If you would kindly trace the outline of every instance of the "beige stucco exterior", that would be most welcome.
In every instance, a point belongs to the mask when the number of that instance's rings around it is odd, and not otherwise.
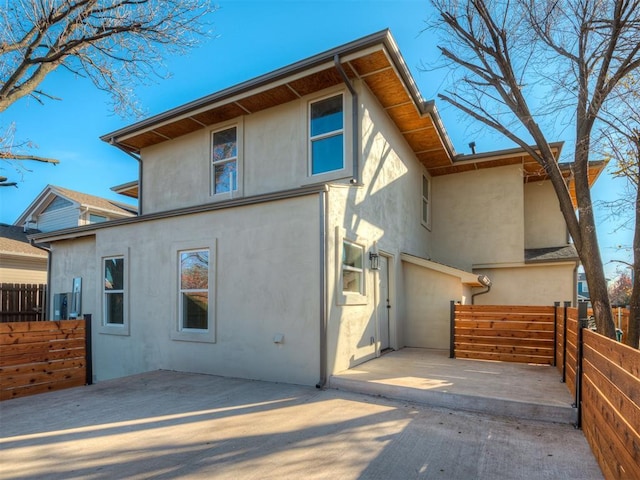
[[[96,381],[160,368],[310,385],[325,382],[327,376],[379,356],[383,348],[449,348],[449,309],[451,300],[467,303],[480,290],[476,275],[486,272],[493,279],[492,293],[476,298],[503,303],[530,303],[564,299],[572,266],[525,266],[525,249],[552,246],[566,239],[559,211],[546,184],[525,185],[520,164],[431,177],[366,80],[353,79],[358,112],[351,111],[354,98],[344,83],[140,149],[143,216],[88,228],[53,238],[52,293],[68,291],[73,277],[83,277],[83,313],[93,313],[94,370]],[[344,127],[344,168],[321,175],[309,175],[309,102],[339,94],[343,95]],[[178,328],[178,252],[193,249],[209,249],[209,330],[185,333]],[[237,192],[212,196],[211,133],[232,126],[237,128]],[[123,258],[126,266],[124,327],[103,326],[103,259],[114,256]],[[362,253],[362,291],[345,293],[342,285],[344,241]],[[423,176],[431,182],[427,222],[423,216]],[[386,270],[372,270],[369,254],[381,254]],[[550,288],[534,290],[531,284],[544,280]],[[388,317],[388,337],[383,340],[382,329]],[[355,140],[351,114],[358,116]],[[353,171],[354,148],[359,168]]]

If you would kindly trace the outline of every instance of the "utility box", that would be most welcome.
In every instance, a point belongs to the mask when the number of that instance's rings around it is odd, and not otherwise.
[[[72,294],[70,293],[59,293],[53,295],[53,320],[67,320],[69,311],[68,309]]]

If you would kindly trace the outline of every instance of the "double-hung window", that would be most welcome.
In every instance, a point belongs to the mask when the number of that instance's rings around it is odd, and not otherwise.
[[[107,257],[103,259],[103,273],[104,277],[103,290],[103,325],[108,326],[123,326],[125,323],[124,309],[125,281],[125,259],[121,256],[116,257]]]
[[[310,142],[310,173],[314,175],[344,169],[344,119],[343,94],[335,96],[314,102],[310,104],[309,128]]]
[[[209,249],[204,249],[182,251],[178,252],[179,269],[179,328],[183,331],[205,331],[209,329]]]
[[[238,189],[238,155],[237,128],[236,126],[212,133],[212,194],[217,194],[230,193]]]
[[[342,251],[342,287],[343,293],[356,293],[362,295],[364,292],[364,271],[363,266],[364,248],[354,243],[344,240]]]

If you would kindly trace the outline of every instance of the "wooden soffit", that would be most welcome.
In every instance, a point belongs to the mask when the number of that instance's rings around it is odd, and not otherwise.
[[[425,168],[451,166],[454,155],[453,150],[432,103],[423,101],[390,33],[383,31],[302,61],[285,68],[243,83],[110,134],[100,137],[105,141],[113,143],[130,152],[138,154],[143,149],[243,115],[247,115],[293,101],[330,87],[345,83],[335,63],[337,57],[344,73],[350,81],[359,80],[375,95]]]

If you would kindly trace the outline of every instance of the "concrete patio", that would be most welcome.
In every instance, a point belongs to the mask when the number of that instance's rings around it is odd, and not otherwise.
[[[574,401],[556,368],[548,366],[513,363],[451,359],[448,351],[411,348],[405,348],[389,353],[331,377],[329,381],[331,387],[354,392],[422,403],[427,405],[535,420],[568,423],[576,423],[576,409],[571,406]]]
[[[156,371],[88,386],[6,401],[0,404],[0,479],[39,479],[190,478],[251,479],[288,478],[393,479],[550,479],[584,480],[604,478],[581,432],[566,424],[542,422],[445,409],[336,390],[164,371]]]

